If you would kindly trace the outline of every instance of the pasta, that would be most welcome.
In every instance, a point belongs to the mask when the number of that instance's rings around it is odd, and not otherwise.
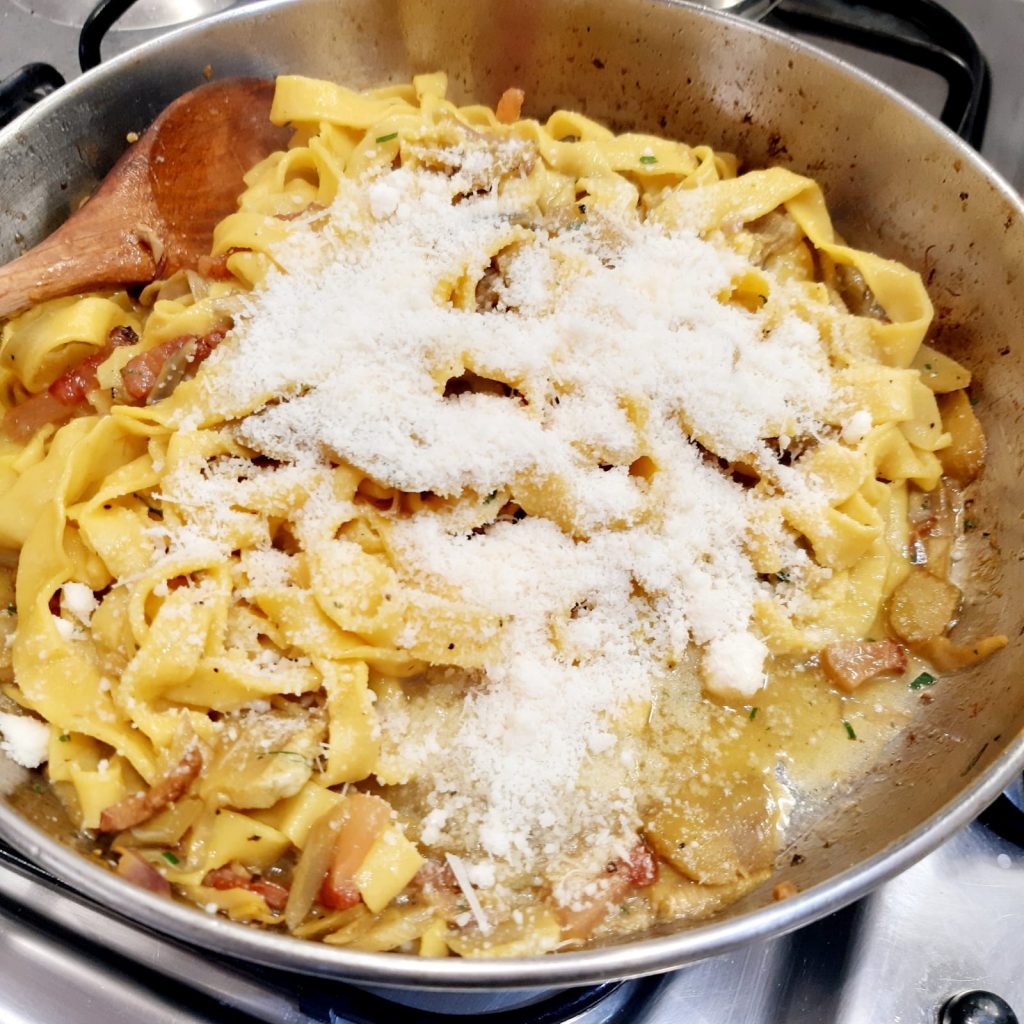
[[[209,260],[143,290],[55,299],[12,318],[2,329],[0,529],[5,746],[45,774],[62,814],[124,878],[231,918],[350,948],[461,956],[533,955],[711,913],[770,876],[794,798],[864,767],[907,718],[915,689],[1006,644],[1000,636],[961,646],[948,637],[962,598],[950,575],[964,488],[982,469],[985,442],[968,397],[969,371],[924,344],[933,309],[917,274],[846,244],[834,232],[818,185],[781,167],[741,173],[733,156],[645,135],[616,135],[584,116],[559,110],[544,123],[520,118],[522,94],[510,89],[495,109],[454,106],[439,73],[364,93],[299,76],[278,79],[272,119],[295,128],[292,145],[249,170],[238,210],[217,227]]]

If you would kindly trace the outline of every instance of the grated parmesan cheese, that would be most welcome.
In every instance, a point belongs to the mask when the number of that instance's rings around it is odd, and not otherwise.
[[[446,856],[447,862],[470,908],[471,913],[482,933],[486,934],[490,932],[491,926],[480,904],[469,875],[469,870],[461,858],[449,852]]]
[[[381,737],[396,780],[421,779],[429,793],[420,840],[487,855],[470,868],[453,853],[446,856],[482,930],[488,927],[471,882],[496,884],[504,864],[520,870],[550,862],[552,879],[567,848],[582,840],[596,866],[625,854],[642,818],[633,781],[643,765],[625,742],[624,720],[651,701],[654,683],[698,648],[707,689],[744,703],[763,686],[767,648],[752,625],[756,603],[769,594],[747,550],[755,521],[793,572],[811,572],[806,554],[783,529],[763,526],[766,502],[820,502],[813,480],[781,463],[765,439],[822,436],[835,398],[826,350],[815,326],[793,314],[768,318],[722,301],[749,266],[743,255],[694,234],[621,213],[592,211],[576,231],[514,229],[517,210],[496,188],[479,188],[521,157],[517,143],[495,153],[447,153],[455,177],[404,167],[340,185],[338,200],[273,251],[277,267],[245,300],[235,326],[194,381],[197,401],[178,410],[180,430],[200,425],[213,408],[241,444],[274,460],[273,469],[238,457],[182,458],[163,481],[161,501],[195,512],[186,527],[163,528],[160,557],[228,558],[251,513],[285,491],[306,495],[299,531],[359,515],[334,496],[330,465],[347,463],[386,487],[452,499],[445,508],[389,518],[384,552],[400,590],[474,609],[493,651],[449,714],[415,716],[399,702],[378,704]],[[241,555],[250,587],[291,585],[290,558],[266,547]],[[461,281],[479,279],[496,253],[502,254],[493,310],[461,309],[451,298]],[[724,473],[709,453],[759,469],[778,495],[755,493]],[[509,494],[529,513],[523,520],[482,521],[479,501]],[[399,634],[400,647],[435,641],[433,620],[410,616]],[[466,373],[499,382],[511,393],[445,391]]]
[[[58,634],[63,641],[68,642],[80,636],[80,632],[72,622],[57,616],[51,616],[52,622]]]
[[[843,441],[849,444],[857,444],[870,432],[872,425],[871,413],[867,410],[862,409],[857,411],[844,422],[841,429],[841,436]]]
[[[68,582],[61,587],[61,608],[70,612],[84,627],[88,628],[90,624],[92,615],[99,604],[92,591],[87,585],[76,582]]]
[[[4,738],[0,742],[0,748],[8,754],[13,761],[25,768],[37,768],[48,759],[50,728],[48,724],[28,716],[8,713],[0,713],[0,732]]]

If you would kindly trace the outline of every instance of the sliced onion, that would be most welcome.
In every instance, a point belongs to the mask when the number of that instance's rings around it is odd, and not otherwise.
[[[317,819],[310,830],[301,856],[293,873],[292,884],[285,908],[284,918],[289,929],[294,930],[307,916],[315,901],[333,858],[338,835],[349,814],[348,800],[346,800]]]
[[[116,871],[118,875],[131,883],[149,891],[162,895],[171,895],[171,884],[147,860],[134,850],[126,849],[121,852],[120,858]]]

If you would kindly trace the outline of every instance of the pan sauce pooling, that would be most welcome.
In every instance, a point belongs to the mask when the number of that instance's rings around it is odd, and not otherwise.
[[[251,170],[238,212],[219,225],[204,276],[190,272],[149,288],[138,303],[119,293],[53,301],[9,322],[2,335],[7,412],[0,542],[18,557],[16,610],[8,616],[8,696],[51,724],[37,757],[78,826],[110,836],[109,860],[126,877],[238,918],[357,948],[468,955],[526,955],[714,910],[765,878],[781,841],[792,789],[830,783],[869,759],[906,719],[921,661],[949,670],[1002,646],[1003,637],[960,648],[945,637],[961,598],[948,576],[957,518],[956,487],[978,474],[985,446],[965,392],[968,371],[922,345],[932,308],[916,273],[837,242],[816,185],[781,168],[737,175],[733,157],[648,136],[614,135],[576,113],[520,121],[514,92],[493,111],[445,102],[443,77],[361,94],[303,78],[279,79],[273,119],[297,127],[292,146]],[[0,718],[9,740],[44,728]]]

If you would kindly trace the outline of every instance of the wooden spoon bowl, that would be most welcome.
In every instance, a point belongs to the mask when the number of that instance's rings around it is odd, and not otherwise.
[[[291,131],[269,122],[274,82],[257,78],[237,78],[200,86],[171,103],[133,146],[124,153],[89,200],[46,240],[0,269],[0,318],[45,300],[91,290],[143,284],[182,268],[195,267],[198,258],[209,254],[214,226],[233,210],[243,187],[243,174],[259,160],[286,145]]]

